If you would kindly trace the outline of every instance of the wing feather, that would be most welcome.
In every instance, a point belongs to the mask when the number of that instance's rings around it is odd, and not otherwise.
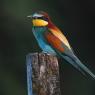
[[[44,35],[46,36],[46,40],[50,43],[49,44],[59,51],[62,52],[64,52],[64,46],[63,48],[61,40],[57,38],[57,37],[52,34],[48,32]]]
[[[66,38],[58,28],[54,28],[56,29],[50,29],[51,32],[58,38],[70,49],[71,49],[70,45],[67,39]]]

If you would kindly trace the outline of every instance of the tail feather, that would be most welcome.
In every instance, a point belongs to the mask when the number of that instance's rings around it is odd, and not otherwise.
[[[95,75],[83,64],[82,63],[75,55],[71,57],[70,56],[62,55],[61,55],[65,60],[71,64],[77,69],[85,75],[86,73],[90,75],[93,79],[95,79]]]

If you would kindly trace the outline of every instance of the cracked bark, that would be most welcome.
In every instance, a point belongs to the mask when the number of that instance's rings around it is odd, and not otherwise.
[[[27,63],[26,61],[27,69],[27,79],[28,91],[28,95],[61,95],[60,88],[59,73],[59,68],[58,61],[56,57],[56,56],[51,55],[44,53],[31,53],[33,54],[28,54],[26,58],[28,59],[26,59]]]

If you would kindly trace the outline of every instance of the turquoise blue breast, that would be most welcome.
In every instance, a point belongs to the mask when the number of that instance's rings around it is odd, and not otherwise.
[[[45,39],[44,34],[44,32],[48,31],[47,27],[33,27],[32,30],[35,37],[38,43],[38,44],[43,51],[44,52],[55,54],[57,53],[53,50],[53,49],[48,43]]]

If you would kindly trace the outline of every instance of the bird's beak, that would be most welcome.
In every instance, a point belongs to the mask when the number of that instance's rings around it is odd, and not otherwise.
[[[31,18],[32,18],[32,15],[30,15],[26,17]]]

